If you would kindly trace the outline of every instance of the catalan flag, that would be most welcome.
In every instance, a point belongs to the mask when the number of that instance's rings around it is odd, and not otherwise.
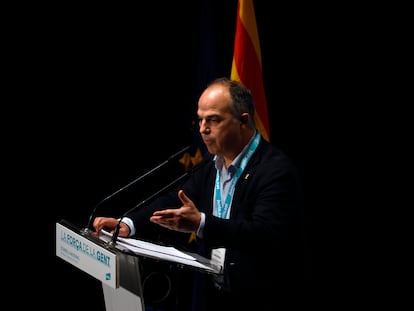
[[[266,140],[270,141],[270,131],[269,126],[267,105],[263,82],[262,67],[261,52],[254,8],[253,0],[239,0],[237,7],[237,17],[232,66],[231,73],[231,79],[239,81],[251,90],[253,96],[255,101],[255,119],[256,125],[259,131]]]

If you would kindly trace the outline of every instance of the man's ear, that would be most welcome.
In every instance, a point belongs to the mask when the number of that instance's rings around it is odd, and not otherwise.
[[[243,124],[247,124],[248,123],[249,115],[247,113],[243,113],[245,114],[242,114],[240,118],[240,122]]]

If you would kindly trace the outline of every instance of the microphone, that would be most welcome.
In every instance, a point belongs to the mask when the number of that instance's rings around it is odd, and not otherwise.
[[[111,247],[115,247],[119,235],[120,225],[121,223],[123,218],[128,214],[138,209],[158,196],[172,187],[176,185],[183,180],[189,176],[203,166],[208,161],[202,161],[200,164],[195,166],[191,169],[187,171],[177,178],[165,186],[148,197],[127,211],[120,217],[117,225],[112,236],[111,240],[106,243]]]
[[[130,182],[104,198],[95,205],[89,218],[87,226],[82,230],[84,234],[85,233],[88,234],[92,228],[92,224],[94,219],[95,219],[96,213],[99,207],[104,203],[119,193],[123,191],[139,181],[140,181],[148,176],[153,173],[157,171],[165,166],[171,161],[177,157],[191,148],[191,146],[186,146],[186,147],[177,152],[172,155],[166,160]]]

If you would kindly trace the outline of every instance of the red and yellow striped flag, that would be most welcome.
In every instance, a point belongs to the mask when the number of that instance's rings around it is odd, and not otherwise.
[[[264,88],[262,70],[261,52],[255,14],[253,0],[239,0],[237,8],[237,21],[234,45],[233,59],[231,73],[231,79],[239,81],[251,90],[253,96],[255,101],[255,120],[257,128],[266,140],[270,141],[270,135],[267,106],[266,98]]]

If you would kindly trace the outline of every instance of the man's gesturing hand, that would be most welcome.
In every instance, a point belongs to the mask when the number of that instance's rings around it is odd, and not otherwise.
[[[152,216],[150,217],[150,221],[166,228],[177,231],[190,233],[195,231],[198,229],[201,219],[201,215],[191,199],[186,196],[183,190],[179,190],[178,196],[181,201],[183,205],[179,208],[166,209],[164,210],[154,212]]]

